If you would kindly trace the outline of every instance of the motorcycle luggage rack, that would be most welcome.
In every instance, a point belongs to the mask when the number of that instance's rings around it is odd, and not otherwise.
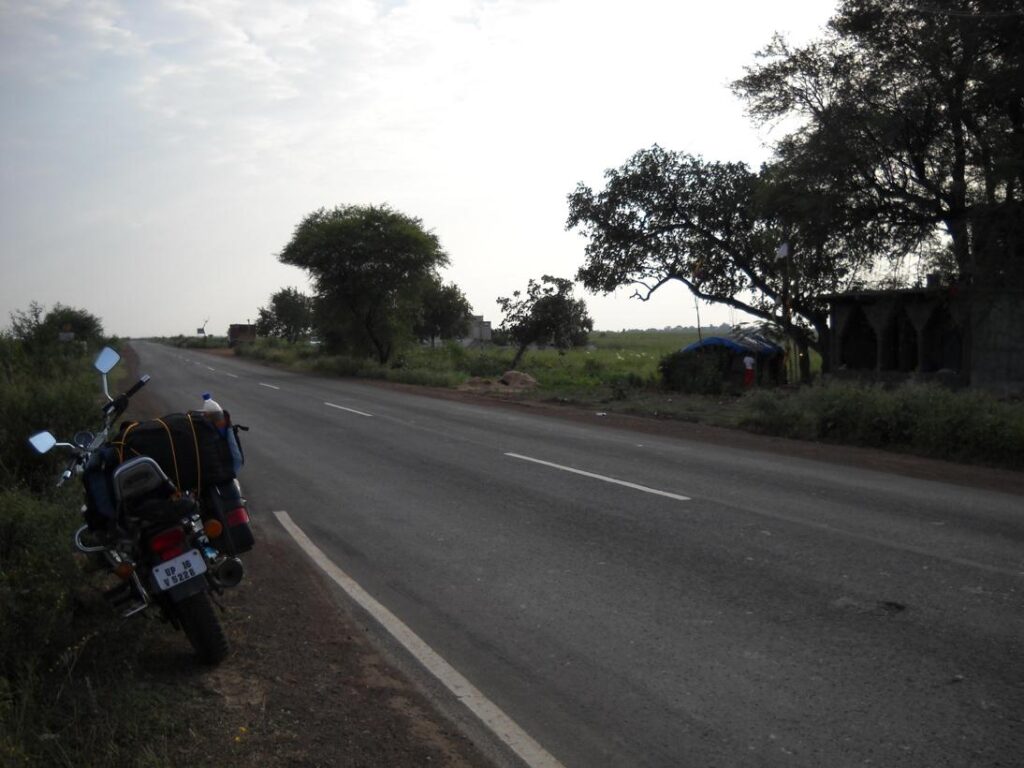
[[[84,553],[106,552],[110,548],[104,544],[94,545],[90,545],[84,544],[81,537],[85,533],[90,530],[88,525],[84,525],[77,529],[74,535],[74,542],[78,550]]]

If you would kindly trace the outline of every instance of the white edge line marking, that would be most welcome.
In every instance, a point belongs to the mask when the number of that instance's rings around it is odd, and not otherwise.
[[[606,482],[623,486],[644,492],[662,496],[682,501],[690,501],[690,497],[659,490],[625,481],[553,463],[530,457],[513,453],[505,453],[505,456],[535,463]]]
[[[367,417],[372,417],[373,414],[368,413],[349,408],[343,406],[328,402],[324,402],[324,405],[337,409],[349,412]]]
[[[232,373],[226,372],[224,372],[226,376],[228,376],[234,378],[239,378],[238,375]]]
[[[273,385],[261,382],[259,382],[259,385],[263,387],[269,388],[275,390],[280,390],[280,387]]]
[[[275,517],[296,542],[316,564],[358,604],[369,613],[409,652],[504,743],[531,768],[564,768],[561,763],[523,730],[508,716],[438,654],[397,617],[370,595],[356,582],[329,559],[294,522],[286,511],[273,511]]]

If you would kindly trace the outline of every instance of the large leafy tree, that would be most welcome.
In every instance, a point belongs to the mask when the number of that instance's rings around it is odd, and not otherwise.
[[[269,306],[259,309],[256,326],[258,335],[283,338],[293,343],[307,334],[312,324],[313,314],[313,300],[295,288],[285,288],[271,295]]]
[[[776,36],[759,55],[759,61],[733,87],[747,102],[751,115],[760,122],[795,121],[798,127],[779,141],[779,155],[825,186],[844,193],[851,209],[886,223],[901,235],[927,245],[939,230],[949,239],[953,271],[974,286],[1018,284],[1024,275],[1024,10],[1018,0],[843,0],[824,37],[804,47],[792,47]]]
[[[539,283],[530,278],[526,292],[514,291],[511,297],[501,297],[496,300],[505,317],[500,327],[517,346],[517,352],[510,366],[514,369],[531,343],[551,344],[561,350],[586,344],[589,332],[593,330],[593,321],[588,315],[584,301],[573,297],[573,282],[567,279],[544,275]]]
[[[635,154],[622,167],[605,172],[605,188],[597,192],[582,183],[569,197],[568,228],[578,228],[587,238],[586,261],[577,276],[590,291],[609,292],[623,286],[634,286],[636,298],[647,301],[659,287],[676,280],[701,299],[735,307],[781,328],[802,350],[803,376],[809,377],[808,347],[826,354],[827,308],[821,295],[855,284],[871,263],[870,246],[874,238],[865,222],[850,218],[842,200],[817,188],[785,166],[767,166],[756,174],[744,164],[715,162],[655,146]]]
[[[418,339],[422,341],[430,340],[432,347],[437,339],[455,339],[464,336],[468,331],[472,309],[463,292],[454,284],[444,284],[439,280],[427,281],[422,293],[420,310],[415,322],[414,331]]]
[[[843,0],[824,38],[797,49],[776,36],[735,87],[757,121],[795,126],[777,142],[773,161],[756,174],[738,164],[709,163],[655,149],[639,153],[618,171],[608,172],[606,189],[598,195],[581,185],[570,198],[569,227],[580,226],[591,240],[580,277],[588,288],[607,291],[631,282],[642,299],[669,280],[680,280],[698,297],[735,306],[776,325],[801,346],[815,346],[825,354],[825,294],[860,285],[873,266],[898,264],[908,255],[926,256],[971,286],[974,325],[997,305],[996,317],[1020,311],[1024,275],[1024,13],[1019,0]],[[776,242],[789,242],[788,258],[772,259]],[[991,344],[1004,322],[983,333]]]
[[[375,355],[382,364],[387,362],[398,345],[412,336],[412,329],[419,311],[423,292],[438,279],[438,270],[449,263],[436,235],[423,229],[421,221],[385,206],[345,206],[314,211],[298,225],[291,240],[279,256],[281,262],[306,269],[312,277],[316,292],[316,322],[328,347]]]

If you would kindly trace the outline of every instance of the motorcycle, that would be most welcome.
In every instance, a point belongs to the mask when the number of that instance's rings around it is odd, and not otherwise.
[[[127,421],[115,435],[113,426],[124,413],[132,396],[151,380],[146,374],[127,391],[116,397],[110,396],[107,375],[121,359],[117,352],[107,346],[96,357],[94,366],[100,374],[106,403],[102,406],[103,423],[98,433],[78,432],[70,442],[62,442],[47,430],[29,437],[30,445],[42,455],[57,447],[70,451],[71,457],[57,484],[62,485],[75,474],[83,475],[87,503],[81,508],[88,521],[74,532],[74,545],[81,552],[97,558],[120,580],[106,595],[125,618],[152,608],[159,609],[162,619],[184,632],[202,663],[217,664],[229,654],[229,644],[210,599],[241,582],[245,570],[237,554],[252,547],[247,514],[236,479],[208,489],[206,493],[193,493],[172,482],[161,463],[151,455],[130,455],[123,450]],[[247,536],[239,547],[239,529]],[[109,509],[109,515],[97,514],[99,509]],[[121,453],[115,452],[115,445],[122,445]],[[228,526],[235,525],[235,537]]]

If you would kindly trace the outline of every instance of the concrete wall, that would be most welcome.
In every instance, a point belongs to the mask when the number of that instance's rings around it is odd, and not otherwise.
[[[1024,289],[1008,287],[986,290],[973,289],[971,300],[970,385],[1000,395],[1024,395]]]

